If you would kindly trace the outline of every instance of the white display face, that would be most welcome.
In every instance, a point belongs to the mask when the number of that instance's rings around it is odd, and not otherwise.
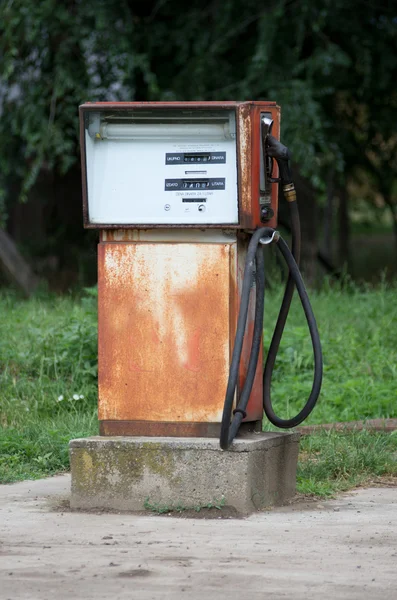
[[[128,122],[118,123],[101,122],[98,134],[88,128],[85,135],[89,223],[94,224],[165,224],[238,224],[237,158],[235,133],[230,130],[230,123],[234,124],[234,113],[226,111],[225,122],[189,123],[140,124]]]

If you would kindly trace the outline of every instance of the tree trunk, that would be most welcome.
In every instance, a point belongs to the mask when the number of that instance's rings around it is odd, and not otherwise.
[[[334,176],[335,170],[333,166],[331,166],[328,171],[327,180],[327,199],[324,214],[324,237],[323,248],[324,256],[329,263],[333,262],[333,242],[332,238],[333,228],[334,204]]]
[[[309,285],[315,285],[318,273],[317,265],[318,241],[317,237],[318,225],[318,210],[314,191],[309,181],[299,174],[298,170],[294,168],[294,178],[297,194],[297,198],[300,216],[302,239],[302,246],[301,261],[302,271],[304,272],[305,280]]]
[[[393,202],[388,194],[383,193],[383,195],[385,203],[388,207],[391,213],[393,225],[394,242],[395,248],[395,259],[397,264],[397,205],[393,203]]]
[[[342,187],[338,192],[339,201],[338,212],[338,258],[341,268],[349,267],[351,263],[350,248],[350,222],[348,208],[348,196],[346,186]]]
[[[12,238],[2,229],[0,229],[0,265],[4,270],[13,283],[15,283],[23,292],[28,297],[36,288],[39,282],[38,278],[35,276],[30,267],[19,252]]]

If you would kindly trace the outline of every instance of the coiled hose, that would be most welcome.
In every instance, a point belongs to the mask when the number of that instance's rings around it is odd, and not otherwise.
[[[268,227],[259,228],[255,231],[249,243],[245,265],[240,305],[234,346],[225,399],[221,426],[220,447],[225,450],[229,447],[236,435],[242,421],[246,415],[246,410],[255,375],[262,337],[265,287],[265,278],[263,248],[262,244],[275,242],[289,268],[289,274],[277,321],[268,352],[263,374],[263,403],[264,411],[270,422],[280,428],[295,427],[308,417],[315,405],[319,396],[322,380],[322,350],[317,325],[299,268],[300,252],[300,227],[298,207],[296,201],[288,202],[290,208],[292,241],[292,252],[276,230]],[[297,288],[307,322],[311,338],[314,357],[314,376],[311,392],[303,409],[291,419],[281,419],[274,412],[271,400],[271,382],[275,363],[281,339],[290,308],[295,287]],[[233,407],[238,377],[249,303],[250,292],[254,279],[256,283],[256,299],[254,325],[251,350],[246,377],[237,406],[233,412]]]

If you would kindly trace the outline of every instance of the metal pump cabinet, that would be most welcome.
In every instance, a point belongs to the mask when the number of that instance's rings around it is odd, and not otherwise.
[[[273,135],[279,137],[279,108],[273,102],[188,102],[184,103],[91,103],[80,106],[84,217],[85,227],[100,229],[98,260],[99,330],[99,418],[101,435],[180,436],[218,437],[235,332],[245,255],[250,231],[265,224],[275,228],[277,221],[277,186],[266,183],[261,140],[261,118],[266,116],[273,121]],[[260,360],[245,419],[245,429],[254,429],[262,420],[262,373]],[[250,310],[239,379],[244,382],[251,341],[254,313]]]

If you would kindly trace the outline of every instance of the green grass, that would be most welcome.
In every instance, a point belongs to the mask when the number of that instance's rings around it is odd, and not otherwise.
[[[384,284],[374,289],[361,289],[352,285],[344,288],[338,286],[317,292],[311,291],[310,296],[318,325],[322,343],[324,362],[324,374],[322,392],[317,406],[305,424],[326,423],[385,417],[397,417],[397,287]],[[310,340],[300,305],[295,297],[288,319],[277,360],[273,379],[272,400],[277,413],[285,419],[299,412],[310,392],[312,381],[312,354]],[[268,346],[281,299],[281,294],[272,294],[267,297],[265,308],[265,348]]]
[[[97,351],[96,346],[97,333],[95,299],[89,296],[78,300],[68,297],[51,297],[37,298],[27,301],[10,294],[0,296],[0,416],[2,424],[11,425],[16,422],[25,421],[26,413],[42,416],[53,416],[55,412],[90,407],[94,408],[96,404]]]
[[[388,434],[363,431],[340,433],[334,431],[324,431],[306,436],[301,439],[297,478],[297,488],[300,493],[325,497],[333,495],[337,492],[344,491],[361,484],[367,483],[385,476],[397,477],[397,431]]]
[[[73,438],[96,434],[98,429],[96,414],[97,398],[96,301],[92,295],[79,299],[51,296],[39,297],[26,301],[11,293],[3,293],[0,297],[0,482],[9,482],[29,478],[34,478],[68,469],[68,441]]]
[[[96,299],[93,291],[82,297],[39,296],[27,301],[10,292],[3,292],[0,296],[0,482],[8,482],[50,474],[68,469],[67,443],[71,439],[97,433],[96,405],[97,399]],[[343,288],[338,286],[310,293],[318,322],[323,345],[324,359],[324,382],[321,398],[308,423],[320,423],[382,417],[396,417],[397,333],[397,318],[396,287],[383,285],[373,289],[363,289],[348,285]],[[299,491],[308,494],[329,495],[382,475],[396,475],[397,434],[373,434],[365,431],[348,434],[322,433],[302,438],[298,478]],[[273,380],[273,402],[280,416],[287,417],[297,412],[310,391],[312,372],[311,350],[301,309],[295,300],[286,328]],[[266,297],[265,325],[265,347],[268,343],[281,298],[281,292],[272,292]]]
[[[20,421],[18,425],[0,428],[0,483],[8,483],[25,479],[34,479],[64,471],[69,468],[68,449],[68,442],[72,439],[83,437],[97,433],[97,422],[96,411],[86,412],[80,411],[74,414],[57,412],[53,417],[40,418],[36,417],[28,417],[23,425]]]

